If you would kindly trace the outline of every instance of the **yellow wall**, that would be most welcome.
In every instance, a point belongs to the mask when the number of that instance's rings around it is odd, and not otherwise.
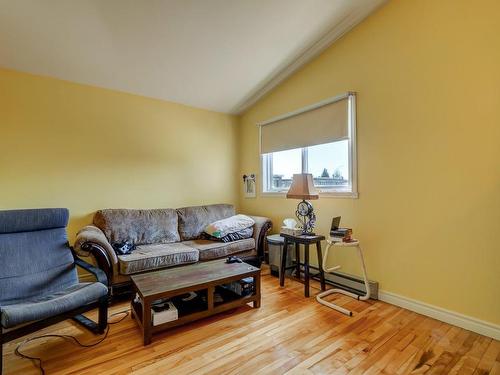
[[[43,207],[68,207],[71,213],[70,238],[84,225],[91,222],[93,211],[102,208],[157,208],[225,202],[237,203],[236,155],[237,137],[237,119],[231,116],[133,95],[0,69],[0,209]]]
[[[378,280],[382,289],[482,319],[500,324],[500,139],[500,50],[498,46],[500,3],[495,0],[472,2],[465,0],[391,1],[255,105],[238,120],[234,117],[157,100],[0,69],[0,208],[64,206],[71,210],[70,236],[90,221],[94,210],[106,207],[172,207],[220,202],[239,203],[242,212],[271,216],[277,229],[282,219],[293,215],[297,201],[274,197],[242,198],[239,175],[257,172],[261,186],[256,123],[349,90],[358,92],[358,143],[359,199],[324,198],[314,202],[318,217],[318,232],[326,233],[333,215],[342,215],[342,225],[353,227],[365,250],[370,278]],[[353,258],[345,252],[339,259],[347,272],[359,272]]]
[[[500,21],[500,1],[410,0],[388,3],[314,60],[279,86],[242,116],[240,138],[240,174],[256,172],[261,186],[256,123],[349,90],[357,91],[359,199],[324,198],[313,202],[318,216],[318,232],[327,234],[332,216],[341,214],[343,226],[353,227],[365,250],[369,277],[380,282],[381,289],[495,323],[500,324],[500,109]],[[244,198],[240,196],[241,211],[271,216],[277,229],[283,217],[293,217],[297,201],[273,197]],[[342,253],[340,260],[346,272],[359,272],[351,256]]]

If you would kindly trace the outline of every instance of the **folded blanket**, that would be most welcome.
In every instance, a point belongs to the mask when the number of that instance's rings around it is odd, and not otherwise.
[[[243,239],[251,238],[253,235],[253,227],[249,227],[249,228],[244,229],[237,232],[227,234],[227,235],[221,238],[214,237],[209,235],[205,233],[205,238],[209,240],[216,241],[221,241],[227,243],[227,242],[231,242]]]

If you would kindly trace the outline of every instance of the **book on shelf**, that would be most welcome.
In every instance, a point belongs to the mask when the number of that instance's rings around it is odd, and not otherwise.
[[[251,295],[254,291],[255,290],[253,277],[249,277],[226,284],[223,284],[222,287],[235,293],[240,296],[246,296]]]
[[[352,239],[352,229],[350,228],[338,228],[330,231],[330,235],[331,239],[335,242],[350,242]]]

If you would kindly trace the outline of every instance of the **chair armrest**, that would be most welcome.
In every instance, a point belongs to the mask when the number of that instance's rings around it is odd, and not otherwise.
[[[80,258],[75,255],[74,256],[74,261],[75,265],[80,267],[88,272],[92,274],[96,277],[97,281],[102,283],[107,286],[108,286],[108,279],[104,271],[86,262]]]
[[[113,274],[118,270],[118,259],[114,250],[103,232],[97,227],[92,225],[88,225],[80,230],[77,234],[74,246],[74,251],[81,256],[93,256],[96,261],[99,268],[104,271],[109,281],[113,279]]]
[[[247,215],[255,221],[253,234],[256,244],[256,248],[258,256],[262,258],[264,257],[264,252],[266,244],[267,246],[266,237],[267,233],[272,229],[272,223],[270,219],[266,217]]]

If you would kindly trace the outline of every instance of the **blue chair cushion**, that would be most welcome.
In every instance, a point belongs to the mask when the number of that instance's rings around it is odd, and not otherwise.
[[[78,283],[78,278],[72,254],[68,244],[65,226],[68,220],[68,209],[34,209],[32,210],[16,210],[0,211],[0,306],[9,305],[25,300],[29,300],[41,295],[47,295],[64,290]]]
[[[108,291],[107,287],[103,283],[96,282],[94,283],[79,283],[60,291],[39,297],[33,298],[14,304],[0,306],[0,321],[3,328],[11,328],[17,325],[29,322],[40,320],[64,313],[97,301],[101,297],[107,295]]]

